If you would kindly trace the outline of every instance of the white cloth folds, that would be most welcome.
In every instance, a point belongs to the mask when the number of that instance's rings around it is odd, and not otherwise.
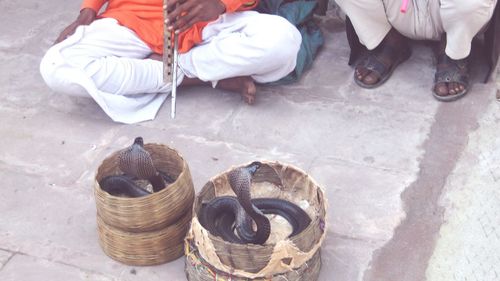
[[[161,61],[146,59],[152,51],[132,30],[120,25],[115,19],[105,18],[94,21],[91,25],[78,27],[75,33],[65,40],[51,47],[42,60],[40,67],[41,74],[48,86],[55,91],[67,94],[92,97],[101,108],[115,121],[125,123],[134,123],[154,119],[158,111],[170,92],[172,85],[163,83],[163,65]],[[252,76],[256,82],[271,82],[284,77],[294,69],[297,55],[301,42],[301,36],[298,30],[284,18],[248,11],[223,15],[203,29],[203,42],[186,53],[179,56],[179,69],[177,85],[181,83],[185,75],[216,84],[218,80],[241,76]]]
[[[469,55],[473,37],[488,23],[492,16],[497,0],[410,0],[406,13],[400,12],[401,0],[335,0],[350,19],[361,43],[371,50],[377,47],[387,34],[391,28],[395,28],[398,32],[409,38],[419,40],[440,40],[442,34],[446,33],[447,43],[445,53],[453,59],[463,59]]]

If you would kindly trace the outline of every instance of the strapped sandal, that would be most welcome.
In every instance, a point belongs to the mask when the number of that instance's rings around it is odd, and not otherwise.
[[[469,79],[468,62],[467,58],[459,60],[453,60],[443,53],[438,58],[437,69],[435,75],[433,95],[437,100],[444,101],[453,101],[458,99],[465,95],[468,91],[469,87]],[[458,93],[454,94],[449,94],[445,96],[438,95],[435,90],[438,83],[457,83],[463,85],[464,89]]]
[[[356,68],[361,67],[366,69],[376,74],[379,78],[378,82],[371,84],[365,84],[362,80],[358,79],[356,73],[354,75],[354,80],[360,87],[369,89],[378,87],[379,86],[386,82],[393,72],[400,64],[409,59],[411,55],[411,51],[407,44],[402,44],[397,48],[388,44],[384,44],[369,52],[367,56],[362,59],[356,66]],[[387,58],[386,61],[393,61],[390,66],[386,65],[381,58]]]

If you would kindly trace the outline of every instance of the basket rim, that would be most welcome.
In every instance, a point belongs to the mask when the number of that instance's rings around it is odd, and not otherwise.
[[[307,179],[311,181],[314,186],[318,188],[322,195],[322,200],[324,207],[325,211],[323,223],[324,223],[324,233],[328,232],[327,231],[328,223],[328,214],[326,210],[328,209],[328,200],[326,196],[325,188],[320,185],[307,173],[303,170],[293,165],[289,164],[285,164],[279,161],[274,161],[262,160],[261,163],[266,165],[273,166],[271,165],[287,166],[293,168],[299,172],[307,177]],[[210,178],[209,182],[213,182],[217,179],[223,176],[228,174],[232,170],[246,166],[252,163],[254,161],[238,165],[234,165],[230,168]],[[315,217],[317,218],[312,219],[310,224],[300,233],[293,237],[299,238],[307,234],[308,230],[313,227],[314,227],[312,221],[319,218]],[[218,237],[213,235],[207,231],[209,237],[213,240],[219,240],[222,242],[230,244],[239,245],[239,244],[226,241]],[[264,245],[252,244],[252,247],[259,248],[267,248],[270,246],[275,246],[277,243],[273,243]],[[197,201],[195,198],[193,205],[193,219],[198,217],[194,209]],[[284,240],[292,240],[294,239],[287,238]],[[199,193],[195,196],[198,197]],[[203,226],[199,225],[204,229]]]
[[[159,197],[164,193],[168,192],[168,187],[156,192],[143,196],[134,198],[126,197],[115,196],[108,193],[101,188],[97,177],[99,169],[104,162],[109,160],[116,156],[122,149],[113,152],[101,161],[101,163],[95,172],[93,180],[94,182],[94,190],[104,197],[106,199],[111,199],[119,201],[128,202],[135,202],[148,201],[155,197]],[[176,155],[182,163],[183,167],[181,172],[177,177],[175,181],[170,184],[171,185],[178,183],[179,179],[184,177],[187,172],[189,172],[189,167],[186,160],[182,156],[177,150],[169,146],[164,144],[152,143],[144,144],[144,147],[149,146],[160,146],[168,149],[175,153]]]

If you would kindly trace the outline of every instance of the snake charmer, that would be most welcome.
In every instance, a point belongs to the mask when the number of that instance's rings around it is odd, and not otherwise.
[[[153,119],[172,88],[171,83],[163,83],[163,64],[161,60],[163,45],[163,0],[83,0],[79,17],[64,30],[42,59],[40,67],[41,74],[48,86],[55,91],[77,96],[92,97],[108,116],[117,122],[132,123]],[[167,7],[172,7],[166,20],[170,31],[179,33],[179,74],[176,82],[178,86],[201,85],[206,84],[213,87],[239,93],[248,104],[254,103],[256,95],[255,82],[263,83],[276,81],[285,76],[294,69],[301,40],[300,32],[283,17],[259,13],[251,10],[258,4],[258,0],[168,0]]]

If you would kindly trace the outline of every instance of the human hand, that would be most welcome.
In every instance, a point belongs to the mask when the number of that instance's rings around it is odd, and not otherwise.
[[[64,40],[75,32],[76,28],[81,25],[88,25],[93,22],[96,18],[97,14],[94,10],[89,8],[86,8],[81,10],[79,15],[77,19],[63,30],[55,41],[54,44],[56,44]]]
[[[168,10],[168,16],[166,20],[169,30],[172,30],[176,32],[182,32],[188,29],[194,24],[199,22],[212,21],[218,18],[218,16],[224,13],[226,8],[224,4],[219,0],[168,0],[167,4]]]

